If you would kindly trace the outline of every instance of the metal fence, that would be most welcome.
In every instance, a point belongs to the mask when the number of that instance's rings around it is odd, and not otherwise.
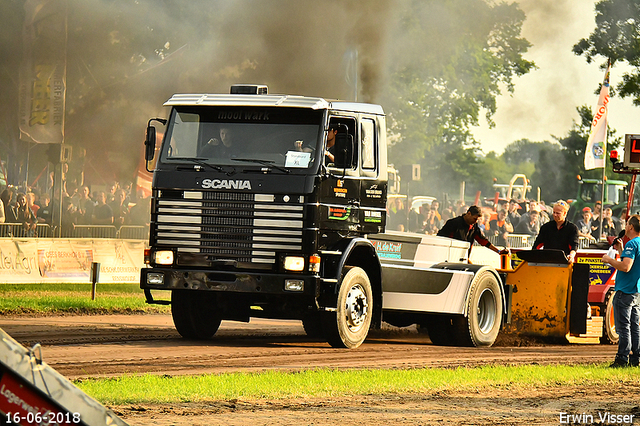
[[[49,225],[45,224],[37,224],[35,229],[28,229],[25,225],[17,223],[5,223],[0,225],[0,238],[5,237],[27,238],[32,237],[42,237],[47,238],[53,236],[52,229]]]
[[[61,237],[66,238],[95,238],[129,239],[148,240],[149,234],[149,226],[123,226],[118,229],[114,226],[106,225],[74,225],[69,227],[62,227]],[[0,226],[0,238],[52,238],[58,236],[57,229],[47,224],[37,224],[35,230],[29,229],[22,224],[12,223],[2,223]]]

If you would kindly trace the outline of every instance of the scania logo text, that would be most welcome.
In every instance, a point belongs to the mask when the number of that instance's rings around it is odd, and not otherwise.
[[[203,179],[200,186],[204,189],[235,189],[244,190],[246,189],[251,190],[251,182],[247,180],[231,180],[209,179]]]

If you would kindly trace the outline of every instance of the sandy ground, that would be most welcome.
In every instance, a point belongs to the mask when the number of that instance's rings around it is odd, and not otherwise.
[[[586,391],[580,388],[548,389],[533,389],[526,391],[497,390],[480,393],[463,393],[451,392],[426,395],[378,395],[356,396],[346,398],[266,401],[218,401],[200,404],[180,404],[153,406],[114,407],[124,420],[133,425],[285,425],[395,425],[519,425],[608,424],[599,418],[606,415],[625,416],[635,424],[640,424],[640,409],[637,387],[612,385],[604,389]],[[583,417],[584,421],[568,422],[569,416],[585,415],[593,417]],[[625,420],[624,416],[615,419]],[[621,422],[614,424],[632,424]]]
[[[0,327],[26,346],[42,343],[44,361],[69,378],[110,377],[126,374],[147,373],[172,375],[272,370],[294,371],[315,367],[344,368],[416,368],[472,366],[492,364],[565,364],[604,363],[613,359],[615,346],[550,344],[528,339],[504,337],[492,348],[458,348],[434,346],[414,329],[389,329],[373,332],[361,347],[351,351],[331,348],[327,343],[307,338],[299,321],[254,320],[250,323],[225,322],[214,338],[207,342],[182,340],[174,329],[169,315],[105,315],[101,316],[20,317],[0,317]],[[468,425],[591,424],[615,424],[599,420],[608,413],[640,424],[640,369],[637,380],[627,384],[613,383],[605,388],[589,389],[578,387],[519,390],[499,389],[484,393],[452,392],[417,395],[376,395],[296,400],[240,400],[160,405],[111,406],[130,425],[322,425],[347,424],[357,425],[418,424]],[[586,414],[585,421],[560,416]]]

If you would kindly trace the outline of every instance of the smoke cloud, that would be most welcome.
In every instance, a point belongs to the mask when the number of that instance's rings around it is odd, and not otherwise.
[[[354,0],[300,1],[261,0],[165,2],[143,1],[69,0],[68,29],[67,105],[66,143],[87,151],[85,166],[89,183],[102,184],[114,179],[121,180],[132,179],[141,151],[144,129],[148,118],[167,115],[161,104],[174,93],[227,93],[232,83],[266,83],[271,93],[297,94],[340,99],[376,102],[384,82],[388,27],[394,8],[394,0],[371,0],[364,3]]]

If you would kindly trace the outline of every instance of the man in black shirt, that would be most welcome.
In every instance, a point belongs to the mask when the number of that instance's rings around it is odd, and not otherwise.
[[[579,242],[579,234],[577,226],[566,219],[567,213],[569,209],[568,203],[562,200],[558,200],[553,206],[553,215],[554,221],[548,222],[542,226],[533,246],[533,249],[554,249],[561,250],[565,253],[570,264],[574,262]]]
[[[471,206],[465,214],[448,220],[442,228],[438,231],[437,235],[469,242],[471,245],[469,249],[470,254],[474,239],[481,245],[484,246],[497,253],[503,254],[510,252],[506,250],[501,251],[490,243],[484,235],[477,224],[477,222],[482,213],[479,207],[475,206]]]

